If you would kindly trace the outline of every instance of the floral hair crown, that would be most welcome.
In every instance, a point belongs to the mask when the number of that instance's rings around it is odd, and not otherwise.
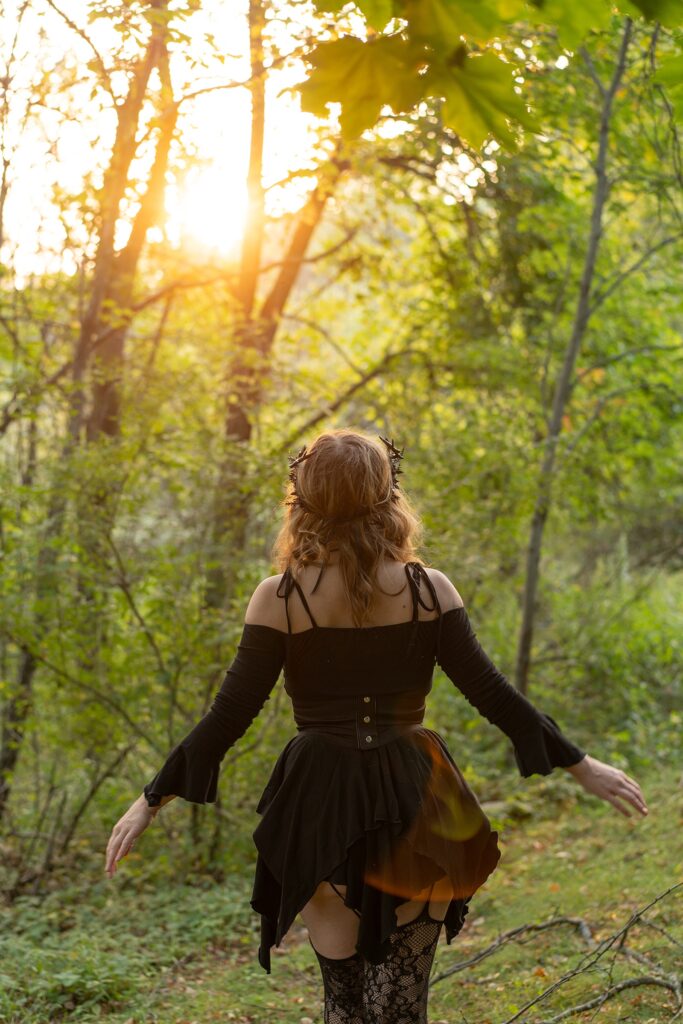
[[[380,435],[379,438],[386,447],[390,461],[392,482],[389,492],[386,497],[369,508],[363,508],[350,516],[334,517],[333,522],[344,522],[368,515],[391,500],[396,500],[399,487],[398,476],[402,471],[400,463],[404,456],[404,449],[398,449],[393,442]],[[298,506],[309,512],[314,512],[302,499],[297,490],[297,469],[304,460],[314,453],[303,446],[295,456],[288,455],[289,469],[289,479],[292,485],[293,495],[286,504],[290,506]]]

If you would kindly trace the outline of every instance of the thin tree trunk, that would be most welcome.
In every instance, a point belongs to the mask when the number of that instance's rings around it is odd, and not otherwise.
[[[22,646],[19,655],[16,689],[3,707],[0,728],[0,824],[6,815],[11,793],[11,782],[19,761],[25,733],[26,723],[33,707],[33,680],[37,664],[33,653],[27,646]],[[29,426],[29,438],[26,464],[22,470],[21,479],[22,486],[28,491],[34,481],[37,464],[36,454],[38,437],[37,420],[33,419]],[[54,563],[54,556],[45,548],[38,560],[39,572],[44,568]]]
[[[11,779],[16,769],[23,741],[26,721],[31,711],[33,701],[32,684],[36,663],[31,652],[22,647],[19,661],[17,689],[3,709],[2,726],[0,737],[0,823],[3,819],[8,805],[11,789]]]
[[[246,544],[249,510],[249,497],[244,486],[246,451],[252,432],[252,422],[261,402],[272,350],[284,309],[303,265],[313,234],[321,219],[327,202],[335,183],[345,166],[340,163],[326,182],[315,189],[301,211],[279,274],[257,313],[243,322],[237,333],[238,357],[233,367],[227,400],[224,435],[225,456],[219,469],[212,516],[212,565],[207,574],[205,601],[207,607],[223,607],[233,588],[238,559]]]
[[[79,440],[84,418],[85,398],[83,383],[89,363],[93,342],[101,328],[102,309],[113,272],[115,231],[123,198],[129,182],[129,171],[136,152],[138,126],[151,74],[158,63],[163,49],[163,29],[154,27],[145,54],[136,64],[131,77],[126,98],[117,108],[118,123],[111,159],[102,185],[98,243],[88,304],[84,314],[72,365],[74,386],[69,428],[74,444]]]
[[[10,115],[10,92],[13,81],[13,67],[15,60],[21,22],[30,4],[26,0],[21,5],[16,15],[14,34],[5,67],[0,80],[0,87],[2,91],[2,98],[0,102],[0,249],[4,242],[4,212],[10,185],[9,177],[10,161],[7,148],[8,130]],[[24,125],[26,118],[27,110],[24,116]]]
[[[265,8],[263,0],[249,0],[251,122],[250,154],[247,182],[249,201],[249,211],[241,254],[240,273],[233,293],[238,311],[234,342],[235,353],[229,370],[224,427],[224,454],[218,470],[212,509],[210,563],[206,579],[204,603],[209,608],[222,608],[233,591],[238,560],[245,547],[249,514],[249,498],[244,489],[246,458],[252,434],[252,423],[261,401],[272,349],[282,313],[302,268],[313,234],[321,219],[328,198],[342,167],[341,163],[334,166],[334,173],[315,188],[298,216],[296,226],[276,280],[258,309],[258,283],[262,268],[264,225],[263,153],[266,118],[265,94],[266,84],[263,51]]]
[[[87,439],[92,442],[101,433],[116,437],[120,431],[121,404],[124,367],[124,347],[130,321],[129,310],[132,303],[137,269],[148,229],[157,222],[163,209],[163,198],[171,144],[173,139],[179,108],[174,101],[166,45],[162,43],[158,64],[162,87],[160,100],[159,133],[154,159],[144,195],[132,226],[130,237],[124,249],[114,255],[111,265],[111,271],[105,294],[105,302],[122,324],[112,329],[105,319],[97,325],[97,336],[92,339],[97,348],[97,356],[94,361],[102,371],[94,381],[92,392],[92,409],[87,422]],[[103,331],[107,340],[101,341]]]
[[[627,53],[632,31],[632,21],[627,18],[612,79],[607,89],[600,87],[603,98],[598,139],[598,149],[595,165],[595,186],[589,236],[572,329],[565,353],[562,367],[556,382],[551,413],[549,420],[542,463],[540,469],[528,543],[521,624],[515,670],[515,684],[522,693],[527,692],[543,537],[550,504],[558,441],[561,433],[563,416],[570,395],[573,370],[591,315],[591,292],[596,266],[602,230],[602,221],[609,191],[607,173],[608,141],[614,98],[624,73]]]

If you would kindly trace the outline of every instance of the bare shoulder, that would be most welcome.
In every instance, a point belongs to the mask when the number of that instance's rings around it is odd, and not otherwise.
[[[283,631],[287,630],[286,616],[284,606],[284,601],[277,596],[277,591],[284,574],[279,574],[263,579],[258,585],[251,596],[245,615],[245,623],[269,626]]]
[[[452,582],[446,574],[437,569],[429,567],[424,567],[435,589],[441,607],[444,612],[455,608],[464,606],[464,601]]]

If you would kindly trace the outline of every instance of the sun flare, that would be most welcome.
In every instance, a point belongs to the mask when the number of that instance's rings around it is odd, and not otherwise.
[[[169,187],[167,194],[167,231],[182,245],[199,248],[225,256],[234,254],[239,247],[245,228],[248,209],[246,182],[225,174],[219,166],[190,174],[180,187]]]

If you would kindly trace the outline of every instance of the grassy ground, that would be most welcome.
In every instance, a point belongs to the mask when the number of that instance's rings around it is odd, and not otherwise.
[[[563,1010],[589,1000],[625,979],[653,976],[653,967],[681,974],[683,886],[657,903],[630,929],[621,952],[588,945],[587,937],[603,943],[651,900],[682,879],[680,778],[656,774],[638,778],[651,808],[649,818],[624,818],[612,807],[585,795],[563,772],[525,781],[523,802],[487,810],[501,834],[502,857],[497,869],[473,900],[465,928],[449,947],[442,934],[432,976],[429,1017],[432,1024],[500,1024],[512,1020],[534,1024],[556,1020]],[[60,1020],[105,1021],[109,1024],[185,1024],[234,1021],[244,1024],[319,1024],[322,1020],[320,975],[304,929],[297,922],[280,949],[273,950],[271,976],[266,975],[256,961],[257,921],[248,907],[249,876],[223,886],[158,888],[144,894],[122,883],[116,889],[104,881],[89,885],[88,891],[56,893],[38,906],[28,901],[3,915],[0,945],[0,1020],[9,1024],[44,1024]],[[661,1024],[672,1019],[676,1004],[672,991],[657,984],[628,987],[601,1006],[572,1016],[569,1020]],[[557,914],[585,919],[590,934],[569,923],[524,933],[479,957],[500,935],[515,927],[547,921]],[[583,971],[532,1006],[527,1005],[566,974],[582,966]]]

